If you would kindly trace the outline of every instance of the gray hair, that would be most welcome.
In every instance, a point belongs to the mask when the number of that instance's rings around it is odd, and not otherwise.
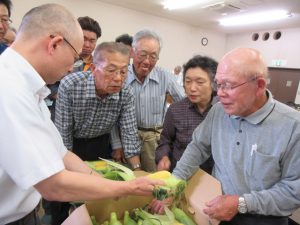
[[[56,4],[45,4],[40,6],[33,8],[25,14],[22,20],[18,33],[21,36],[26,39],[33,39],[37,37],[46,35],[55,34],[61,35],[69,40],[73,40],[74,33],[77,34],[79,25],[76,18],[65,8],[63,6]]]
[[[142,39],[155,39],[159,44],[159,50],[161,50],[162,46],[162,40],[159,34],[158,35],[155,31],[147,29],[144,29],[139,31],[134,35],[132,45],[133,48],[136,48],[138,42]]]
[[[104,42],[100,44],[95,48],[95,49],[93,57],[93,63],[97,64],[97,63],[101,62],[105,59],[103,54],[104,52],[111,53],[119,53],[125,56],[128,56],[128,60],[129,60],[130,52],[130,48],[128,48],[128,46],[122,43],[114,42]]]

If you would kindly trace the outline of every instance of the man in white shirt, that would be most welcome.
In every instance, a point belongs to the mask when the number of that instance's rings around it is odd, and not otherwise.
[[[62,139],[50,118],[50,113],[43,99],[50,93],[46,85],[61,79],[73,65],[78,58],[83,45],[83,33],[77,21],[72,14],[63,7],[56,4],[47,4],[32,9],[24,16],[15,41],[0,57],[0,159],[0,225],[9,224],[19,224],[34,225],[39,224],[35,209],[42,197],[48,200],[67,201],[89,200],[125,196],[129,194],[140,195],[150,195],[157,182],[152,181],[144,177],[126,182],[120,182],[107,180],[96,174],[79,158],[63,145]]]

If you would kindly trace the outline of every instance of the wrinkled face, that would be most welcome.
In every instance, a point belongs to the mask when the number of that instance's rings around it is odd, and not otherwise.
[[[8,28],[8,23],[4,22],[7,21],[8,21],[9,17],[8,14],[8,10],[5,5],[0,3],[0,18],[2,22],[0,22],[0,40],[2,40]]]
[[[123,86],[124,82],[127,77],[129,58],[129,56],[123,55],[120,53],[114,53],[102,52],[104,60],[93,65],[93,73],[95,80],[95,86],[98,93],[104,94],[108,94],[119,93]]]
[[[140,80],[144,80],[147,75],[151,72],[155,65],[159,57],[159,53],[160,49],[159,48],[159,44],[157,40],[153,39],[143,38],[145,39],[142,39],[138,42],[136,47],[132,49],[132,53],[133,63],[134,69],[137,76]]]
[[[217,93],[226,113],[230,115],[243,116],[247,116],[256,111],[257,109],[255,105],[257,94],[258,89],[256,77],[252,76],[245,76],[241,75],[236,71],[230,68],[226,65],[226,61],[219,64],[215,80],[218,87]]]
[[[209,78],[209,76],[207,72],[198,67],[195,68],[191,68],[187,70],[185,75],[184,86],[186,94],[189,100],[193,103],[203,105],[201,104],[206,104],[211,100],[212,92],[212,84]]]
[[[96,33],[87,30],[83,30],[84,39],[84,43],[81,54],[82,57],[86,57],[92,55],[92,53],[94,50],[96,46],[97,41],[97,37]]]

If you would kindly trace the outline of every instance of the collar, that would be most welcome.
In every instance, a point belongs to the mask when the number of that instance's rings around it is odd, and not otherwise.
[[[246,117],[232,116],[230,117],[237,119],[241,118],[246,120],[247,121],[252,124],[258,124],[267,118],[273,110],[275,106],[275,101],[272,96],[272,93],[268,90],[266,90],[266,94],[268,98],[267,103],[266,101],[265,105],[255,112]]]
[[[137,77],[134,71],[133,64],[130,64],[128,67],[128,75],[127,82],[125,83],[129,84],[133,83],[135,81],[141,83]],[[153,80],[154,82],[159,83],[159,77],[158,73],[156,73],[157,68],[155,66],[147,76],[145,79],[144,84],[146,84],[150,81],[148,80]]]

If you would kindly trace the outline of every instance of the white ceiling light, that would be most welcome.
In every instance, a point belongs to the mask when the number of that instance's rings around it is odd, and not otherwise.
[[[292,14],[287,11],[283,10],[271,10],[273,11],[268,11],[250,14],[246,14],[237,16],[234,16],[226,18],[219,20],[220,25],[225,26],[235,26],[253,24],[258,23],[262,23],[279,20],[287,18],[292,16]]]
[[[225,3],[224,2],[224,0],[166,0],[162,3],[164,7],[165,8],[171,10],[186,8],[191,7],[197,5],[201,7],[206,7],[210,5],[217,4]]]

